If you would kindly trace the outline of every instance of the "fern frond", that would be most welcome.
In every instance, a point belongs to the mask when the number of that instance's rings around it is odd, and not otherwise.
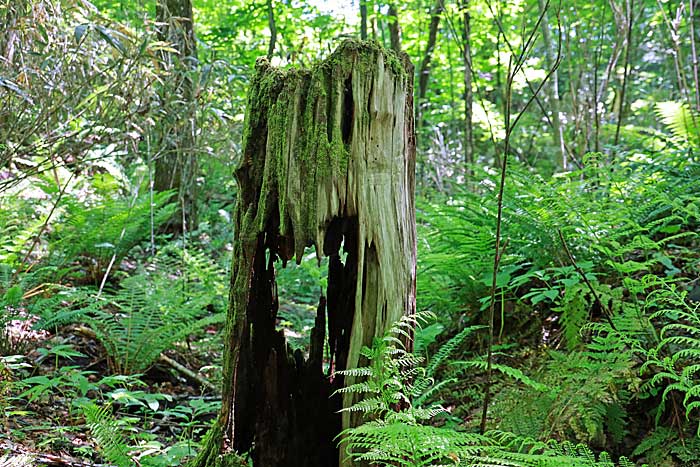
[[[111,410],[111,405],[107,404],[100,408],[93,403],[88,403],[82,407],[88,427],[97,444],[100,451],[105,460],[119,467],[129,467],[133,465],[134,461],[128,453],[128,444],[116,420],[112,415]]]
[[[521,370],[505,365],[496,363],[492,363],[492,370],[494,370],[540,392],[546,392],[549,388],[544,384],[540,383],[525,375]],[[454,366],[462,369],[466,368],[476,368],[483,371],[487,370],[487,362],[484,360],[470,360],[468,361],[457,361],[450,364]]]
[[[671,101],[661,102],[656,104],[656,111],[663,122],[671,131],[674,137],[688,144],[697,146],[700,141],[700,115],[693,111],[685,104]]]

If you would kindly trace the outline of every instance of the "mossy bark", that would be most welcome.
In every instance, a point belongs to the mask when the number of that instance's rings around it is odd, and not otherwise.
[[[310,69],[281,70],[271,67],[265,59],[259,60],[250,90],[243,143],[244,155],[235,175],[239,183],[239,198],[234,216],[235,232],[229,312],[227,321],[222,412],[194,466],[236,466],[228,455],[234,452],[249,453],[256,467],[323,467],[352,464],[338,451],[336,438],[342,429],[358,423],[346,412],[338,412],[353,403],[353,395],[333,395],[334,391],[350,382],[332,372],[360,365],[360,350],[400,317],[415,312],[415,272],[416,250],[414,196],[415,142],[412,91],[412,69],[409,61],[371,43],[346,41],[328,58]],[[278,301],[275,280],[275,262],[300,261],[307,246],[314,246],[318,257],[329,256],[329,280],[327,299],[321,296],[308,357],[289,350],[281,331],[276,330]],[[331,369],[324,373],[323,362],[325,346],[330,350]]]

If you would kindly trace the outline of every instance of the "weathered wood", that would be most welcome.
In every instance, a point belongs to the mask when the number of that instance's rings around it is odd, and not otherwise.
[[[415,312],[415,240],[414,179],[415,153],[411,65],[406,57],[400,58],[372,43],[347,41],[328,58],[309,70],[272,68],[264,58],[258,61],[249,96],[243,144],[245,154],[235,174],[239,183],[239,198],[234,217],[235,232],[221,416],[195,466],[236,465],[220,456],[233,451],[250,452],[256,467],[350,465],[349,460],[340,458],[336,437],[343,428],[357,423],[345,411],[341,417],[338,411],[354,402],[351,395],[332,395],[346,382],[332,371],[360,365],[360,350],[400,317]],[[313,245],[319,258],[329,256],[328,299],[321,298],[308,358],[289,351],[282,332],[276,330],[277,302],[274,262],[301,261],[305,248]],[[326,341],[326,321],[332,370],[323,372],[323,351]]]

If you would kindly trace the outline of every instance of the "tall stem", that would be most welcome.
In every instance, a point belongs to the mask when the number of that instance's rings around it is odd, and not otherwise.
[[[483,434],[486,430],[488,411],[491,396],[492,364],[492,351],[494,336],[495,298],[497,283],[497,276],[501,258],[501,234],[502,222],[503,200],[507,169],[508,156],[510,149],[510,137],[512,128],[510,122],[511,117],[510,112],[511,108],[512,84],[512,55],[508,67],[505,93],[505,126],[506,130],[502,160],[501,174],[497,199],[497,211],[496,238],[489,311],[489,322],[488,326],[489,332],[487,354],[486,387],[480,427],[480,432]]]
[[[481,433],[485,432],[490,401],[491,397],[493,347],[494,337],[495,303],[498,270],[500,265],[502,254],[501,236],[503,213],[503,200],[507,171],[507,164],[511,146],[510,138],[513,131],[532,103],[537,100],[539,94],[556,71],[561,61],[561,54],[557,54],[557,60],[552,65],[544,79],[532,93],[518,114],[511,118],[513,79],[527,60],[532,48],[535,31],[534,31],[525,42],[519,55],[510,55],[506,79],[504,111],[505,121],[505,136],[500,181],[498,191],[494,264],[490,294],[489,311],[489,332],[487,344],[487,365],[484,400],[480,428]],[[534,30],[538,29],[542,18],[541,13]],[[549,0],[545,3],[548,7]],[[561,10],[561,2],[558,9]]]

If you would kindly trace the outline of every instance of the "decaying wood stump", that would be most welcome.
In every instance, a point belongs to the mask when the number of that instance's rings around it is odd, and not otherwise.
[[[239,185],[239,198],[235,213],[235,234],[224,368],[223,404],[220,416],[194,466],[234,466],[232,451],[249,452],[256,467],[327,467],[351,462],[340,458],[336,437],[342,429],[358,422],[339,409],[351,405],[353,395],[332,395],[347,382],[331,372],[360,365],[360,350],[402,316],[415,312],[415,275],[416,253],[414,195],[415,142],[412,89],[413,71],[408,59],[384,50],[374,43],[346,41],[331,56],[310,69],[280,70],[259,59],[250,89],[243,142],[244,154],[236,175]],[[275,329],[278,305],[275,277],[275,262],[300,261],[307,246],[314,246],[318,257],[329,257],[328,298],[321,298],[308,357],[289,350],[282,332]],[[331,370],[323,372],[323,357],[326,344],[330,350]]]

